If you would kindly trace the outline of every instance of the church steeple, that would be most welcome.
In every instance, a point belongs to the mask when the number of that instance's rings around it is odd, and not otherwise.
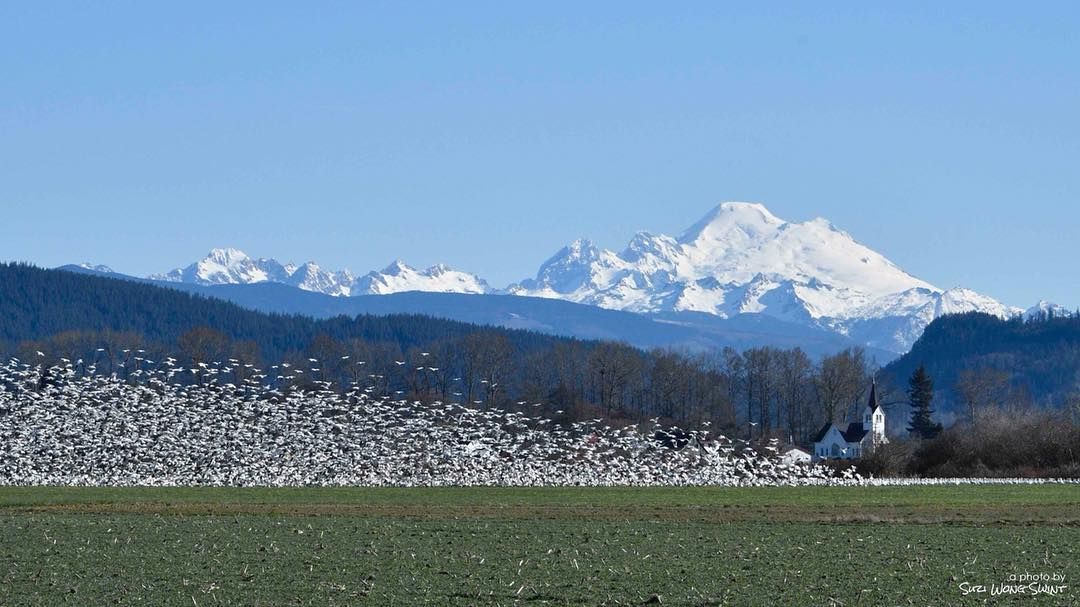
[[[876,390],[876,377],[872,384],[868,401],[863,413],[863,429],[869,432],[872,432],[875,438],[875,442],[884,442],[885,434],[885,415],[883,410],[878,401]]]
[[[872,412],[876,411],[880,408],[877,397],[876,392],[876,377],[872,380],[872,384],[869,398],[867,406]]]

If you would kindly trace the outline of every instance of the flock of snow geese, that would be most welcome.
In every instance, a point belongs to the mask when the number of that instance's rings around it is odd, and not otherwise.
[[[333,390],[329,382],[316,382],[303,389],[265,384],[266,375],[253,368],[244,380],[237,361],[185,369],[171,359],[158,363],[149,361],[124,377],[96,372],[95,366],[63,359],[57,365],[29,364],[13,359],[0,366],[0,485],[165,486],[688,486],[852,485],[981,482],[1039,482],[1028,479],[879,479],[861,477],[849,470],[839,475],[819,464],[783,462],[775,443],[760,449],[710,433],[706,427],[687,431],[651,423],[615,428],[598,419],[560,425],[547,418],[494,409],[472,408],[455,403],[423,403],[373,397],[371,388],[356,384],[344,392]],[[198,381],[177,381],[183,374]]]

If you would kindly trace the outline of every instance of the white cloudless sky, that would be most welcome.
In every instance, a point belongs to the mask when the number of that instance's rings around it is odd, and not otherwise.
[[[913,274],[944,288],[964,285],[1014,305],[1027,306],[1044,297],[1072,307],[1080,304],[1076,233],[1080,227],[1080,9],[1075,3],[931,3],[886,7],[871,3],[778,3],[734,7],[711,3],[425,3],[148,3],[57,5],[9,3],[0,8],[0,258],[52,266],[87,260],[140,276],[190,263],[214,247],[233,246],[255,255],[365,272],[400,258],[419,267],[441,262],[482,275],[498,287],[526,277],[564,244],[581,236],[618,251],[640,229],[676,235],[725,199],[761,202],[788,221],[825,217]]]

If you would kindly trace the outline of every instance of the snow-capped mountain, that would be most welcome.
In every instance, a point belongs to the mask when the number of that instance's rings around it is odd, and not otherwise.
[[[911,275],[822,218],[796,224],[779,219],[760,204],[733,202],[721,204],[677,238],[640,231],[621,253],[600,249],[586,240],[578,240],[558,252],[542,265],[536,277],[511,286],[509,293],[555,298],[634,312],[696,311],[729,318],[739,314],[762,314],[791,322],[828,328],[867,344],[898,352],[906,351],[929,322],[942,314],[978,310],[1006,317],[1023,312],[964,288],[943,290]]]
[[[313,262],[307,262],[298,267],[290,273],[287,280],[281,281],[304,290],[318,292],[336,296],[349,296],[354,277],[348,270],[330,272],[323,270]]]
[[[1058,304],[1043,300],[1041,300],[1036,305],[1024,311],[1024,319],[1040,318],[1044,318],[1048,316],[1062,317],[1074,314],[1074,311]]]
[[[348,270],[326,271],[312,261],[301,265],[285,264],[266,258],[253,259],[243,252],[232,248],[212,249],[205,258],[188,266],[165,273],[149,276],[153,280],[204,285],[245,284],[272,282],[285,284],[309,291],[335,296],[386,294],[408,291],[426,291],[481,294],[495,292],[484,280],[472,274],[455,270],[441,264],[420,271],[398,260],[380,272],[372,272],[357,278]]]
[[[89,262],[79,263],[76,267],[95,273],[110,274],[114,273],[114,270],[109,266],[101,264],[93,264]]]
[[[672,324],[671,314],[702,313],[721,319],[767,319],[791,328],[823,329],[873,348],[898,353],[906,352],[930,322],[943,314],[980,311],[1003,317],[1069,312],[1062,307],[1044,301],[1026,312],[965,288],[942,289],[911,275],[822,218],[799,223],[782,220],[758,203],[727,202],[718,206],[678,237],[639,231],[621,252],[602,249],[583,239],[570,243],[541,265],[535,277],[510,286],[505,290],[494,289],[480,277],[439,264],[422,271],[397,260],[386,268],[357,277],[348,271],[326,271],[312,261],[299,266],[265,258],[255,259],[236,249],[213,249],[203,260],[150,279],[201,285],[242,284],[273,282],[334,296],[384,295],[409,291],[472,294],[506,294],[557,299],[609,309],[647,314]],[[83,264],[82,269],[95,270],[94,266]]]
[[[153,280],[209,285],[220,284],[246,284],[269,281],[274,282],[285,282],[297,268],[293,266],[285,266],[273,259],[252,259],[240,250],[229,248],[217,248],[210,251],[206,257],[186,267],[175,269],[167,273],[148,276]]]
[[[372,272],[356,280],[352,289],[352,295],[375,294],[381,295],[407,291],[419,291],[472,294],[486,294],[495,292],[486,281],[473,274],[454,270],[443,264],[439,264],[422,271],[416,269],[398,260],[379,272]]]

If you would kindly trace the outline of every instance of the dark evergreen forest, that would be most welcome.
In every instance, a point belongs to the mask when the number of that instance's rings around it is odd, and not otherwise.
[[[1055,316],[1047,314],[1032,318],[1003,319],[987,314],[974,312],[939,318],[930,324],[910,352],[885,367],[880,373],[890,385],[903,386],[917,367],[923,364],[936,385],[935,401],[939,410],[963,418],[977,417],[982,409],[1076,408],[1080,403],[1080,314]]]

